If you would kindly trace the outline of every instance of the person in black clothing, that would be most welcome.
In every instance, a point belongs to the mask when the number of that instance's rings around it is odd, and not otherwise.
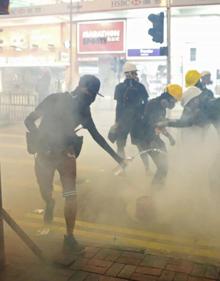
[[[157,123],[166,119],[166,109],[170,109],[174,108],[176,102],[180,100],[182,95],[182,89],[179,85],[175,84],[169,84],[161,95],[151,100],[146,104],[143,117],[141,121],[136,128],[135,133],[135,142],[141,151],[145,152],[150,155],[156,166],[157,170],[154,176],[152,184],[160,186],[163,185],[168,171],[167,157],[166,152],[166,145],[160,137],[160,133],[167,137],[172,145],[176,144],[174,140],[170,133],[165,129],[161,129],[157,128]]]
[[[95,100],[100,88],[100,83],[99,79],[92,75],[85,75],[80,78],[79,84],[72,93],[62,93],[52,94],[45,99],[37,107],[33,112],[29,114],[25,120],[25,124],[31,135],[36,140],[36,151],[32,151],[32,153],[36,152],[35,165],[35,171],[42,197],[46,204],[44,219],[44,223],[51,223],[53,219],[54,200],[52,196],[53,180],[55,169],[59,172],[63,188],[63,195],[65,199],[64,215],[66,222],[66,234],[64,237],[64,249],[75,249],[79,246],[73,235],[77,208],[76,203],[76,190],[75,186],[76,174],[76,158],[79,151],[77,143],[79,138],[73,131],[81,124],[84,128],[88,130],[94,140],[108,153],[109,153],[116,162],[123,166],[124,162],[122,158],[116,154],[97,130],[92,118],[90,110],[90,106]],[[39,127],[36,126],[35,121],[41,118]]]
[[[207,95],[211,98],[214,98],[214,94],[213,91],[206,87],[209,85],[212,85],[213,83],[213,81],[211,79],[211,73],[208,71],[204,71],[202,72],[201,73],[201,88],[206,94]]]
[[[125,149],[127,138],[130,132],[132,144],[134,140],[133,134],[133,130],[136,125],[139,121],[142,115],[145,105],[148,100],[148,94],[143,84],[138,82],[137,69],[135,65],[130,63],[125,63],[124,68],[125,78],[124,82],[118,84],[115,89],[114,98],[116,101],[116,110],[115,127],[117,131],[116,142],[118,154],[125,158]],[[148,161],[145,155],[142,160],[147,163]]]
[[[192,132],[195,133],[196,129],[202,131],[199,134],[200,139],[206,131],[206,127],[212,123],[211,119],[212,111],[212,105],[214,100],[214,96],[204,87],[201,81],[201,75],[198,71],[194,70],[190,70],[186,73],[185,78],[187,89],[184,91],[183,96],[181,103],[183,107],[183,111],[180,119],[176,120],[167,120],[158,124],[160,126],[165,125],[171,127],[177,127],[181,128],[186,127],[193,127]],[[189,132],[186,136],[186,138],[189,137]]]

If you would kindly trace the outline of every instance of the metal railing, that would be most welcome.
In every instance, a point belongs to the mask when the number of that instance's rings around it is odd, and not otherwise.
[[[25,95],[17,94],[19,95],[9,94],[0,94],[0,119],[3,121],[15,122],[19,121],[23,121],[26,116],[32,111],[33,111],[36,106],[38,102],[38,100],[37,96],[33,95]]]

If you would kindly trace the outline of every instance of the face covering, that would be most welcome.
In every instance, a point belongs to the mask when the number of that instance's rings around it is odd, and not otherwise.
[[[95,94],[92,94],[87,91],[88,90],[84,90],[82,91],[81,89],[80,96],[80,105],[84,107],[90,106],[95,100],[96,96]]]

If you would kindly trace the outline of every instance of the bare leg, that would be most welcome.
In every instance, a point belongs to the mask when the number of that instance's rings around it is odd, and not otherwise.
[[[70,196],[65,198],[64,215],[66,223],[66,234],[69,235],[73,235],[73,231],[75,226],[76,215],[77,211],[77,197],[75,196]]]

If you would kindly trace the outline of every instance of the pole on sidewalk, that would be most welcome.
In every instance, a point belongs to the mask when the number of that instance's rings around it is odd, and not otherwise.
[[[167,84],[171,83],[171,9],[170,0],[167,0],[167,47],[168,51],[167,56]]]
[[[4,231],[3,220],[3,216],[2,209],[3,211],[2,204],[2,190],[1,173],[1,165],[0,168],[0,269],[4,268],[5,264],[5,253],[4,236]]]
[[[0,167],[0,269],[4,267],[5,265],[5,253],[4,240],[4,236],[3,221],[4,219],[7,223],[21,239],[36,256],[41,260],[42,260],[46,261],[41,250],[38,247],[23,230],[12,218],[3,208],[2,199],[2,192],[1,173],[1,165]]]
[[[44,258],[42,252],[38,247],[29,237],[22,229],[11,217],[3,208],[2,211],[2,215],[4,219],[7,223],[21,239],[28,247],[39,259],[43,260]]]

